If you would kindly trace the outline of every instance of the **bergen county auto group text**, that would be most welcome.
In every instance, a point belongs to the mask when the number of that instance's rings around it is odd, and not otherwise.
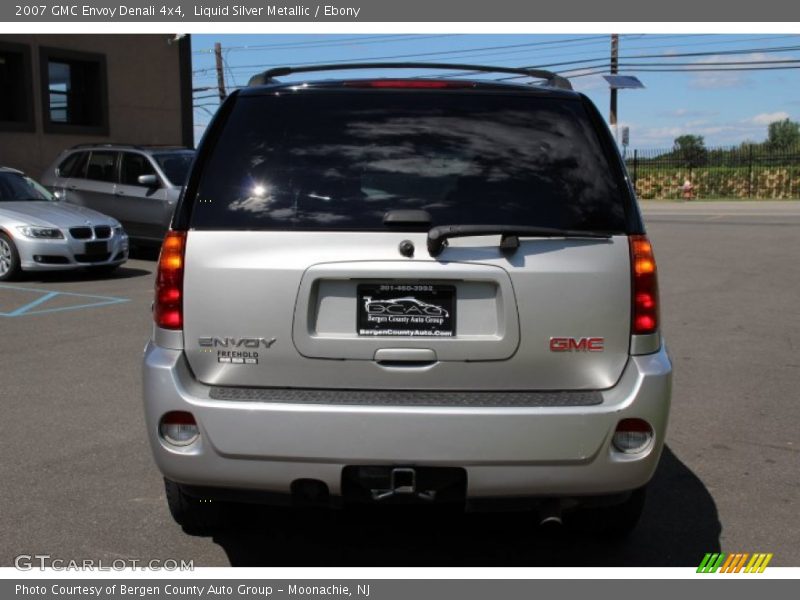
[[[30,586],[21,584],[15,585],[16,595],[44,595],[49,591],[52,596],[80,596],[123,595],[143,597],[155,595],[186,595],[201,596],[207,593],[206,586],[186,585],[140,586],[133,586],[122,584],[98,585],[87,586],[83,585],[53,584],[49,586],[41,585],[34,585]]]
[[[49,593],[55,596],[91,596],[112,595],[144,597],[166,595],[202,597],[207,596],[260,596],[269,597],[276,591],[272,586],[262,585],[240,585],[236,586],[216,585],[203,586],[197,585],[175,585],[137,586],[118,584],[89,586],[77,585],[53,584],[49,586],[16,584],[15,589],[16,596],[34,595],[39,596]],[[288,585],[288,595],[337,596],[352,596],[349,586],[339,585],[306,586]],[[357,595],[366,597],[370,595],[369,585],[359,585]],[[285,592],[282,588],[277,592]]]
[[[185,596],[189,595],[199,597],[207,595],[233,595],[234,591],[232,586],[165,585],[145,586],[128,585],[124,584],[94,585],[89,586],[81,585],[55,584],[49,585],[29,585],[17,584],[15,588],[17,596],[24,595],[44,595],[48,593],[57,596],[90,596],[113,595],[142,597],[166,595]],[[239,585],[236,592],[242,595],[259,595],[268,596],[272,594],[272,588],[267,586],[251,586]]]

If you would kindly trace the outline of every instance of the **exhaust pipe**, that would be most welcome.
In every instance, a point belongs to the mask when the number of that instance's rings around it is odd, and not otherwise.
[[[539,507],[539,526],[550,530],[558,528],[563,525],[562,516],[562,508],[560,500],[554,499],[548,499],[541,503]]]

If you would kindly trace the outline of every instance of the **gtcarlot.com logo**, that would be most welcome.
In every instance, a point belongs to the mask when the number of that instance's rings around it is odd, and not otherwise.
[[[144,560],[136,559],[115,559],[107,562],[101,559],[70,559],[56,558],[46,554],[22,554],[15,557],[14,564],[16,569],[26,571],[37,569],[41,570],[50,569],[57,571],[123,571],[127,569],[142,570],[189,571],[194,571],[193,560],[159,559]]]
[[[704,557],[697,569],[697,573],[763,573],[774,555],[770,553],[707,553]]]

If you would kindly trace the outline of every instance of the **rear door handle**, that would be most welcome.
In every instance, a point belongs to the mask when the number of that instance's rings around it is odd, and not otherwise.
[[[390,363],[429,364],[437,361],[437,357],[436,353],[433,349],[411,348],[384,348],[376,350],[374,357],[375,361],[381,363]]]

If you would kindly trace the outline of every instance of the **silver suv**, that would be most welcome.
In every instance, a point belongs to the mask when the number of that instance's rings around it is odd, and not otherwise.
[[[205,136],[159,260],[152,336],[144,357],[144,401],[148,434],[173,517],[188,530],[208,529],[219,516],[219,500],[333,505],[454,502],[474,510],[501,500],[537,510],[541,521],[557,521],[572,508],[591,508],[607,533],[625,533],[635,525],[664,443],[670,399],[671,363],[660,334],[655,260],[626,172],[609,131],[595,107],[563,79],[545,71],[482,68],[543,78],[541,85],[510,85],[484,80],[426,79],[362,79],[280,84],[274,76],[332,67],[267,71],[225,101]]]
[[[118,144],[79,145],[63,152],[41,177],[41,182],[61,200],[96,210],[119,220],[132,240],[139,243],[161,243],[167,230],[182,187],[185,183],[194,154],[193,150],[180,147],[156,146],[139,146]]]

